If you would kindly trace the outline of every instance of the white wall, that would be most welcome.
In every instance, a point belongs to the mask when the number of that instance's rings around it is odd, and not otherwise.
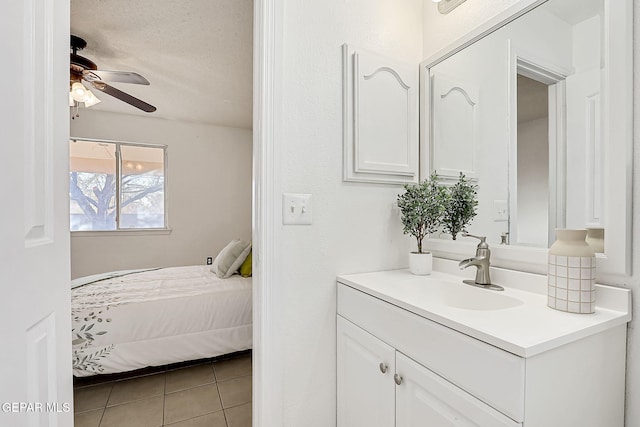
[[[440,14],[436,4],[425,0],[424,15],[425,28],[423,34],[424,39],[423,46],[424,58],[429,58],[458,39],[464,36],[470,31],[481,25],[510,7],[522,3],[531,3],[527,0],[469,0],[447,14]]]
[[[336,420],[336,324],[336,278],[337,274],[408,267],[407,253],[415,243],[403,236],[400,218],[392,206],[402,187],[389,185],[348,183],[342,182],[342,74],[341,45],[346,42],[417,66],[422,57],[422,0],[332,0],[313,2],[282,0],[275,3],[283,9],[282,75],[275,84],[282,85],[282,107],[274,122],[281,123],[282,131],[274,153],[277,169],[277,191],[309,193],[313,195],[313,224],[309,226],[277,226],[275,239],[279,271],[271,299],[277,306],[274,311],[278,340],[269,346],[281,349],[283,417],[283,427],[335,426]]]
[[[637,82],[640,81],[640,2],[634,1],[634,46],[633,50],[634,62],[634,138],[633,150],[634,154],[633,165],[633,213],[640,212],[640,131],[640,87]],[[626,425],[630,427],[640,425],[640,407],[636,403],[640,397],[640,330],[637,326],[638,322],[634,319],[629,325],[629,331],[627,359],[627,386],[626,405],[627,411],[625,419]],[[636,320],[640,314],[640,299],[638,294],[640,290],[640,258],[637,253],[640,249],[640,216],[634,213],[633,217],[632,266],[632,275],[622,281],[615,281],[631,289],[634,294],[633,299],[633,312]]]
[[[139,233],[72,233],[71,242],[72,278],[113,270],[145,267],[205,264],[207,256],[215,257],[221,248],[234,238],[251,240],[251,196],[252,130],[190,123],[81,109],[80,117],[71,121],[71,133],[72,137],[164,144],[168,145],[168,219],[171,233],[146,235]]]
[[[465,2],[449,15],[439,15],[435,7],[425,5],[424,12],[425,23],[424,30],[424,57],[429,57],[466,34],[472,29],[482,24],[513,6],[531,4],[529,0],[476,0]],[[626,416],[626,426],[640,426],[640,407],[634,404],[640,397],[640,330],[636,327],[637,321],[633,320],[629,325],[628,336]],[[640,257],[634,255],[632,268],[634,273],[629,277],[600,277],[599,281],[613,285],[628,287],[635,293],[640,292]],[[640,78],[640,2],[634,2],[634,82]],[[640,133],[634,134],[634,185],[634,213],[640,209],[640,171]],[[634,125],[637,130],[640,126],[640,86],[634,83]],[[633,252],[640,251],[640,215],[633,215]],[[640,312],[640,299],[635,295],[633,299],[633,309],[636,318]]]

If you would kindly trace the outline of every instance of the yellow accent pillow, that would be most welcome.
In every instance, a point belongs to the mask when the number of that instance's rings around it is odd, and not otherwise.
[[[244,277],[251,277],[252,275],[252,251],[250,251],[248,255],[240,267],[239,270],[240,275]]]

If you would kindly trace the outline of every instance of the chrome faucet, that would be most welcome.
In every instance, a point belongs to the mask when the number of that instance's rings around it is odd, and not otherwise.
[[[459,265],[460,269],[464,269],[470,266],[474,266],[477,268],[475,280],[464,280],[463,282],[471,285],[494,290],[505,290],[501,286],[492,284],[490,276],[490,256],[491,252],[487,243],[486,242],[486,237],[475,236],[463,231],[461,235],[464,237],[472,237],[480,240],[476,250],[476,256],[460,261]]]

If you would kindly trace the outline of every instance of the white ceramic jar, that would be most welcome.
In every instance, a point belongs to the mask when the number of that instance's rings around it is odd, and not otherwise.
[[[586,240],[589,245],[593,248],[596,253],[604,253],[604,228],[589,227],[591,228],[587,228],[587,235]]]
[[[595,282],[596,272],[595,253],[593,249],[586,241],[587,229],[556,229],[556,240],[550,248],[548,258],[548,306],[558,310],[574,313],[595,313]]]

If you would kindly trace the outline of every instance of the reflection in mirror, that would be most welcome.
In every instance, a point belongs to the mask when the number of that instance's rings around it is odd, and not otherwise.
[[[501,234],[508,233],[510,244],[547,248],[555,239],[554,228],[605,227],[602,216],[603,190],[602,95],[605,58],[601,53],[604,42],[603,22],[604,0],[550,0],[429,69],[431,93],[431,166],[444,180],[461,172],[477,180],[479,197],[478,217],[468,231],[488,235],[488,241],[499,245]],[[505,204],[509,207],[506,217],[501,213]]]
[[[511,234],[511,243],[536,246],[547,246],[549,242],[549,148],[549,86],[543,83],[520,74],[517,74],[517,106],[516,187],[518,220],[511,223],[511,229],[517,228]]]
[[[610,280],[617,275],[629,275],[631,266],[632,172],[633,98],[633,0],[531,0],[508,7],[499,15],[474,29],[447,48],[423,62],[421,97],[421,178],[434,171],[446,182],[462,171],[478,185],[478,213],[468,232],[485,236],[492,249],[492,266],[546,274],[548,244],[555,239],[554,228],[588,228],[592,236],[590,240],[599,246],[597,261],[598,280]],[[463,260],[473,249],[473,242],[453,241],[446,235],[432,236],[424,245],[437,257]],[[544,97],[544,91],[546,95],[547,137],[531,135],[544,132],[544,125],[533,116],[525,118],[533,107],[531,97]],[[525,93],[528,85],[539,87],[538,95]],[[502,235],[509,244],[500,244]]]

